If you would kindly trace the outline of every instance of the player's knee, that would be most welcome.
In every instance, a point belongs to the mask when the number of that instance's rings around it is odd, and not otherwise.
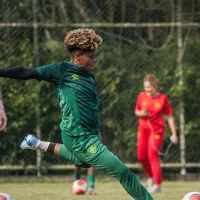
[[[130,175],[131,171],[127,166],[122,167],[118,168],[118,170],[116,174],[113,175],[120,181],[120,183],[124,181],[125,180],[127,180]]]
[[[156,163],[159,162],[159,157],[157,156],[150,156],[149,159],[150,164],[151,163],[155,163],[156,161]]]
[[[129,170],[129,168],[125,165],[123,166],[118,167],[117,172],[118,170],[119,175],[121,175],[127,173]]]

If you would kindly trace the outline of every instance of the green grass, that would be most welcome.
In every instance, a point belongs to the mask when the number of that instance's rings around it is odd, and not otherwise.
[[[67,182],[66,183],[62,181],[63,182],[49,183],[0,183],[0,192],[5,192],[9,194],[16,200],[74,200],[91,200],[89,199],[98,200],[130,200],[132,199],[123,189],[118,182],[97,182],[96,185],[97,196],[91,196],[85,195],[77,196],[72,194],[71,189],[71,183]],[[181,200],[184,195],[188,192],[193,191],[200,191],[200,182],[176,182],[164,182],[162,190],[162,193],[154,195],[155,200]]]

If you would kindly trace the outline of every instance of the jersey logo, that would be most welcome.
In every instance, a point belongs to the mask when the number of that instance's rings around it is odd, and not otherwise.
[[[142,101],[142,107],[144,107],[148,104],[147,103],[146,101]]]
[[[160,135],[156,134],[155,136],[154,134],[154,139],[157,140],[158,140],[162,137]]]
[[[97,149],[96,150],[96,146],[97,145],[93,144],[90,146],[89,147],[87,150],[89,152],[93,154],[96,153]]]
[[[154,107],[156,108],[160,108],[161,106],[162,105],[158,102],[155,102]]]
[[[79,76],[77,74],[73,74],[72,76],[72,80],[79,80]]]

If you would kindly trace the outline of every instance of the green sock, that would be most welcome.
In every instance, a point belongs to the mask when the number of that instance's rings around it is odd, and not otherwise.
[[[94,189],[95,185],[95,175],[93,174],[88,174],[88,187]]]
[[[74,180],[76,180],[80,179],[81,174],[80,171],[76,171],[75,173],[74,171]]]

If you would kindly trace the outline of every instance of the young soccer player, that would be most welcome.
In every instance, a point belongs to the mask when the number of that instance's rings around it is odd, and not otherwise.
[[[4,107],[2,95],[1,88],[0,89],[0,131],[4,130],[7,124],[7,118]]]
[[[30,149],[48,152],[51,152],[72,162],[78,166],[87,168],[91,166],[105,171],[109,174],[117,178],[126,191],[134,198],[137,200],[153,200],[153,198],[141,184],[138,179],[125,164],[114,155],[99,139],[100,122],[100,118],[97,99],[96,88],[93,76],[91,72],[94,67],[95,59],[95,54],[98,47],[102,42],[102,38],[91,29],[77,29],[67,33],[64,42],[67,49],[71,54],[71,60],[72,61],[46,65],[32,69],[24,68],[18,68],[0,69],[0,77],[4,77],[20,79],[24,80],[29,79],[45,80],[54,84],[62,115],[62,120],[60,125],[61,129],[61,135],[63,144],[42,141],[30,134],[26,136],[21,145],[21,149]]]
[[[158,80],[156,76],[152,74],[148,74],[144,79],[144,92],[140,93],[137,99],[135,111],[135,115],[139,117],[138,133],[137,142],[137,156],[142,165],[143,169],[147,176],[148,191],[151,193],[160,192],[161,190],[162,176],[162,172],[159,160],[159,155],[161,151],[164,140],[165,127],[164,116],[165,115],[167,116],[168,122],[170,128],[172,133],[173,141],[176,145],[178,142],[178,137],[177,137],[175,125],[172,113],[172,109],[167,96],[164,94],[158,91]]]

